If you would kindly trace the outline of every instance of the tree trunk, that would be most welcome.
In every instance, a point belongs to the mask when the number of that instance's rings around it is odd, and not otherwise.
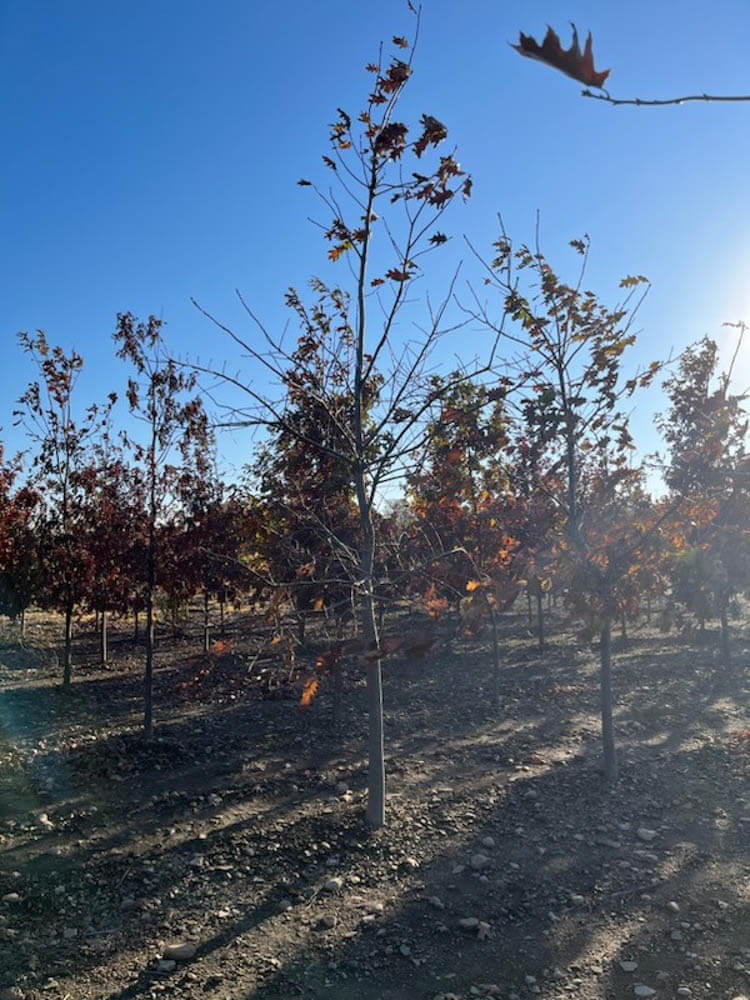
[[[533,625],[533,620],[532,599],[530,589],[527,587],[526,591],[528,620],[529,625]]]
[[[652,611],[651,604],[651,597],[650,593],[647,593],[646,598],[646,624],[650,624]]]
[[[626,642],[628,638],[627,631],[627,620],[625,612],[623,611],[620,618],[621,639]]]
[[[340,661],[335,663],[333,670],[333,697],[331,723],[334,735],[338,735],[341,731],[342,713],[342,674]]]
[[[154,631],[153,596],[150,587],[146,599],[146,659],[144,675],[144,733],[147,738],[151,738],[153,734],[153,687],[152,682],[153,672]]]
[[[139,640],[139,612],[136,610],[134,613],[134,635],[133,637],[136,644]]]
[[[68,604],[65,609],[65,634],[64,645],[63,668],[63,687],[68,690],[71,686],[72,664],[72,631],[73,609],[72,604]]]
[[[611,663],[611,624],[609,618],[606,618],[601,628],[600,641],[600,672],[602,733],[605,777],[609,781],[616,781],[618,773],[616,751],[614,739]]]
[[[538,589],[536,594],[537,614],[537,625],[539,649],[544,651],[545,645],[544,620],[543,595],[541,589]]]
[[[108,616],[106,611],[102,611],[100,619],[100,652],[102,665],[106,665],[108,662]]]
[[[491,619],[493,650],[493,667],[492,696],[494,707],[497,709],[500,703],[500,661],[499,646],[497,624],[497,613],[495,609],[491,608]]]
[[[385,824],[385,774],[382,675],[380,659],[368,662],[366,676],[369,727],[368,740],[368,788],[367,819],[371,829],[379,829]],[[371,509],[366,501],[359,506],[363,535],[363,545],[361,565],[362,596],[361,601],[361,616],[363,635],[368,647],[376,649],[378,645],[378,635],[372,581],[374,558],[374,532]],[[364,482],[360,480],[361,491],[360,496],[365,497]]]
[[[208,591],[204,591],[204,611],[203,634],[203,649],[204,653],[208,653],[210,649],[210,635],[209,612],[209,598]]]
[[[24,641],[26,633],[26,609],[25,607],[20,610],[20,637],[22,642]]]
[[[300,647],[304,645],[306,630],[306,618],[304,612],[298,612],[297,627],[297,639]]]
[[[723,667],[729,671],[731,664],[731,658],[728,615],[726,602],[722,606],[720,614],[721,632],[721,650]]]

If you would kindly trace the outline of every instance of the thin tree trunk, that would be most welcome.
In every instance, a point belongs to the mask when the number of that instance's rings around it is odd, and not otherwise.
[[[541,589],[539,589],[536,596],[537,610],[537,625],[539,649],[543,650],[545,647],[544,618],[543,597]]]
[[[139,612],[136,610],[134,613],[134,641],[136,644],[139,640]]]
[[[65,610],[64,629],[63,670],[63,688],[69,688],[71,684],[72,668],[72,634],[73,628],[72,624],[73,610],[71,606],[67,606]]]
[[[491,608],[490,613],[491,619],[493,650],[493,672],[492,691],[493,703],[496,709],[500,703],[500,660],[499,645],[497,625],[497,613],[495,609]]]
[[[306,627],[306,618],[304,612],[298,612],[297,627],[297,638],[299,646],[303,646],[305,641]]]
[[[153,686],[152,682],[153,674],[154,628],[153,603],[153,594],[150,587],[146,596],[146,659],[144,675],[144,733],[147,738],[151,738],[153,734]]]
[[[100,623],[100,652],[102,665],[106,665],[108,662],[108,616],[105,610],[101,612]]]
[[[621,614],[620,621],[621,637],[624,643],[628,640],[627,630],[627,619],[624,610]]]
[[[651,620],[652,609],[651,602],[651,597],[650,593],[647,593],[646,598],[646,624],[650,624]]]
[[[533,625],[533,620],[532,599],[530,590],[527,586],[526,592],[527,602],[527,607],[528,621],[529,625]]]
[[[20,610],[20,637],[22,641],[25,639],[26,631],[26,609],[25,607]]]
[[[609,618],[606,618],[601,628],[600,641],[600,672],[602,733],[605,777],[609,782],[617,779],[618,772],[613,723],[613,706],[611,664],[611,624]]]
[[[203,647],[204,653],[208,653],[210,648],[210,635],[209,612],[209,596],[208,591],[204,591],[204,611],[203,634]]]
[[[333,671],[333,697],[331,723],[334,735],[338,735],[341,731],[342,713],[342,677],[341,664],[339,660],[334,666]]]
[[[720,614],[721,632],[721,644],[722,662],[725,669],[729,671],[731,664],[731,655],[728,616],[726,603],[722,605]]]
[[[72,631],[73,609],[72,604],[68,604],[65,609],[65,633],[64,646],[63,669],[63,687],[68,690],[71,686],[72,664]]]

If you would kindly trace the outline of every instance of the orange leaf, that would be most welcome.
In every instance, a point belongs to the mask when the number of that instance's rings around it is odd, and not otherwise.
[[[313,607],[314,611],[319,611],[323,610],[324,606],[324,598],[320,598],[315,601]]]
[[[476,580],[469,580],[466,585],[466,592],[472,592],[479,588],[483,586],[483,582]]]
[[[305,683],[300,702],[301,705],[306,707],[310,705],[313,699],[317,693],[319,688],[319,682],[314,678],[309,678]]]
[[[281,642],[282,640],[282,636],[280,635],[275,635],[271,641],[270,645],[275,645]]]

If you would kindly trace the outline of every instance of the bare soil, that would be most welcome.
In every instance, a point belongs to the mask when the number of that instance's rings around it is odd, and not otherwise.
[[[344,692],[341,735],[331,731],[331,694],[325,689],[308,710],[298,706],[300,681],[274,687],[252,656],[250,617],[231,617],[224,652],[206,661],[196,633],[160,639],[156,677],[156,738],[148,743],[140,736],[142,651],[126,623],[113,634],[110,668],[100,669],[94,634],[78,637],[73,689],[63,694],[55,653],[59,622],[32,614],[24,647],[8,628],[0,645],[0,999],[130,1000],[136,998],[423,1000],[495,996],[506,998],[736,997],[750,993],[750,736],[747,726],[749,636],[737,633],[731,675],[719,666],[716,635],[695,647],[642,626],[614,647],[614,667],[620,778],[608,786],[599,769],[597,648],[577,645],[558,620],[540,652],[521,614],[508,614],[503,621],[501,708],[491,705],[491,653],[486,640],[459,640],[420,661],[395,660],[384,665],[389,798],[387,828],[370,834],[362,816],[366,781],[364,688],[353,665]],[[168,959],[172,944],[194,945],[192,957]],[[318,652],[313,635],[306,661]]]

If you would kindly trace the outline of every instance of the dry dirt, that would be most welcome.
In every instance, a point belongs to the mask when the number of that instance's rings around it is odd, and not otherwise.
[[[539,652],[521,614],[504,618],[500,710],[489,704],[491,656],[485,640],[459,641],[420,662],[395,660],[384,667],[389,798],[387,829],[370,834],[363,820],[365,723],[363,685],[354,677],[344,690],[343,736],[332,733],[330,695],[325,689],[309,710],[298,705],[299,683],[269,691],[256,663],[249,681],[248,618],[230,620],[226,650],[199,686],[180,687],[204,666],[196,636],[160,640],[156,679],[156,739],[146,744],[139,732],[142,652],[125,630],[114,636],[111,668],[100,669],[93,635],[80,635],[72,693],[62,693],[49,631],[58,623],[32,615],[25,649],[6,628],[0,650],[0,999],[130,1000],[136,998],[423,1000],[497,996],[503,998],[731,998],[750,993],[750,744],[747,730],[748,636],[737,637],[732,676],[720,669],[713,635],[701,647],[643,628],[615,646],[616,728],[622,774],[608,787],[599,770],[596,649],[577,646],[560,624]],[[189,945],[178,959],[167,957],[173,944]]]

